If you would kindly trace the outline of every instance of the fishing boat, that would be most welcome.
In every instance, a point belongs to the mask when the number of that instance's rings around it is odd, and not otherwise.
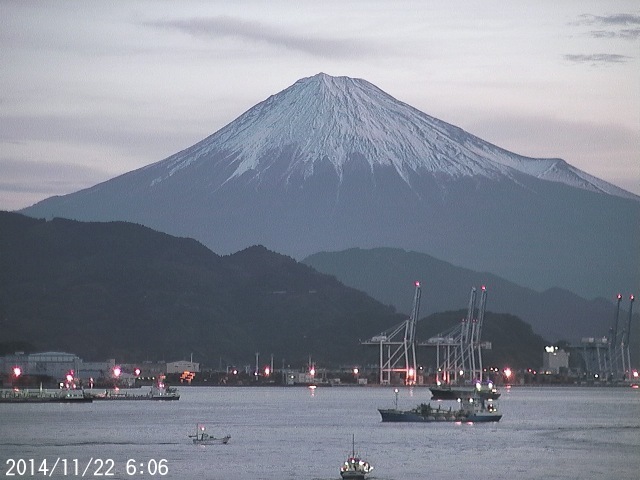
[[[436,408],[432,407],[431,404],[421,404],[410,410],[403,411],[396,408],[392,409],[378,409],[383,422],[473,422],[471,423],[498,422],[503,416],[498,412],[497,405],[490,399],[485,399],[479,396],[475,396],[462,399],[456,399],[459,403],[459,408],[453,409],[452,407],[444,408],[440,405]]]
[[[195,435],[189,435],[189,438],[191,438],[194,444],[199,445],[227,444],[232,436],[228,435],[221,437],[216,437],[212,436],[205,432],[206,429],[204,425],[197,424],[196,427],[196,431]]]
[[[162,383],[157,384],[152,386],[149,395],[151,400],[179,400],[180,395],[176,387],[169,387]]]
[[[356,456],[355,449],[355,442],[354,435],[352,435],[352,453],[345,461],[343,465],[341,466],[340,471],[341,478],[346,479],[361,480],[374,469],[373,467],[367,462]]]
[[[0,391],[0,403],[83,403],[92,402],[93,398],[81,389],[76,390],[72,389],[68,390],[41,390],[4,390]]]
[[[105,390],[101,393],[91,394],[93,400],[101,401],[102,400],[159,400],[164,401],[179,400],[180,396],[178,390],[174,387],[167,387],[163,382],[159,382],[151,386],[150,390],[146,393],[135,393],[118,389],[109,390]]]

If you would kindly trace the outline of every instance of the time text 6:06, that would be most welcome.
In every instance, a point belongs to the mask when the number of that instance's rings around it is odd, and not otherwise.
[[[16,459],[10,458],[6,460],[5,464],[7,468],[3,475],[7,477],[42,476],[51,478],[54,474],[63,476],[78,477],[104,477],[114,476],[119,469],[116,461],[112,459],[92,458],[88,460],[58,458],[37,460],[32,458],[28,459]],[[124,473],[128,476],[133,476],[141,474],[152,476],[156,475],[163,476],[169,474],[169,468],[166,459],[156,460],[152,459],[145,462],[139,462],[134,459],[129,459],[124,466]]]

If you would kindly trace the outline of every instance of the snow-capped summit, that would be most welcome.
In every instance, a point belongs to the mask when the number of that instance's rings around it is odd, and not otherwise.
[[[53,197],[24,210],[28,215],[44,217],[59,216],[84,220],[128,220],[172,234],[197,238],[217,253],[231,253],[256,243],[299,258],[323,250],[338,250],[351,247],[399,247],[423,252],[461,266],[489,271],[537,289],[557,286],[592,295],[640,284],[640,254],[634,241],[640,221],[640,198],[577,169],[559,159],[534,159],[511,153],[403,103],[365,80],[319,74],[303,79],[252,107],[232,122],[195,145],[158,162],[120,176],[85,190],[61,197]]]
[[[281,180],[288,183],[291,175],[298,172],[304,178],[312,175],[317,161],[327,159],[341,181],[344,165],[356,157],[364,159],[372,170],[376,166],[392,166],[396,173],[410,186],[410,173],[435,173],[453,178],[465,176],[481,176],[497,178],[503,175],[510,176],[513,170],[547,180],[560,182],[580,188],[633,198],[632,194],[578,170],[559,159],[533,159],[514,154],[490,144],[454,126],[430,116],[396,99],[365,80],[347,77],[335,77],[321,73],[300,80],[288,88],[260,103],[214,134],[190,148],[163,161],[159,176],[153,179],[154,185],[195,162],[205,162],[221,153],[225,154],[225,168],[229,175],[224,181],[247,174],[260,182],[264,171],[270,167],[274,156],[284,163]]]

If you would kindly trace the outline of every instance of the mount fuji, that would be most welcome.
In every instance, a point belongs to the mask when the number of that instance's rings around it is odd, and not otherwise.
[[[168,158],[76,193],[47,199],[21,211],[29,216],[49,218],[56,217],[95,221],[124,220],[138,223],[175,235],[196,238],[217,253],[228,254],[255,244],[298,258],[321,251],[388,246],[420,251],[466,268],[489,271],[529,287],[543,289],[559,285],[582,295],[605,296],[640,287],[640,198],[557,159],[535,159],[511,153],[403,103],[365,80],[321,74],[299,80],[288,88],[264,100],[209,137]]]

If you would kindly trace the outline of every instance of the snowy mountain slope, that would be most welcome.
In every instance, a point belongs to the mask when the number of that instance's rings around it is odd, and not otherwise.
[[[217,155],[224,155],[221,165],[230,173],[223,183],[248,172],[260,182],[263,172],[271,166],[265,159],[289,151],[290,161],[282,175],[287,182],[294,172],[301,172],[304,179],[312,175],[316,162],[326,157],[342,181],[343,166],[354,156],[362,156],[373,170],[374,165],[392,166],[398,175],[409,185],[410,172],[430,172],[455,178],[464,176],[511,177],[513,170],[545,180],[559,182],[579,188],[630,198],[634,195],[574,168],[559,159],[533,159],[514,154],[490,144],[454,126],[441,121],[397,100],[365,80],[346,77],[334,77],[321,73],[312,77],[301,79],[292,86],[260,103],[214,134],[190,148],[156,164],[159,175],[151,181],[153,186],[195,162],[203,162]]]
[[[260,103],[206,139],[166,159],[73,194],[49,198],[23,211],[30,216],[51,218],[56,216],[82,220],[126,220],[178,236],[194,237],[219,254],[232,253],[259,243],[274,251],[301,258],[317,252],[352,248],[395,247],[424,253],[465,268],[493,273],[537,290],[560,286],[585,296],[610,296],[612,291],[640,289],[640,198],[578,170],[559,159],[534,159],[513,154],[397,100],[364,80],[320,74],[303,79]]]

